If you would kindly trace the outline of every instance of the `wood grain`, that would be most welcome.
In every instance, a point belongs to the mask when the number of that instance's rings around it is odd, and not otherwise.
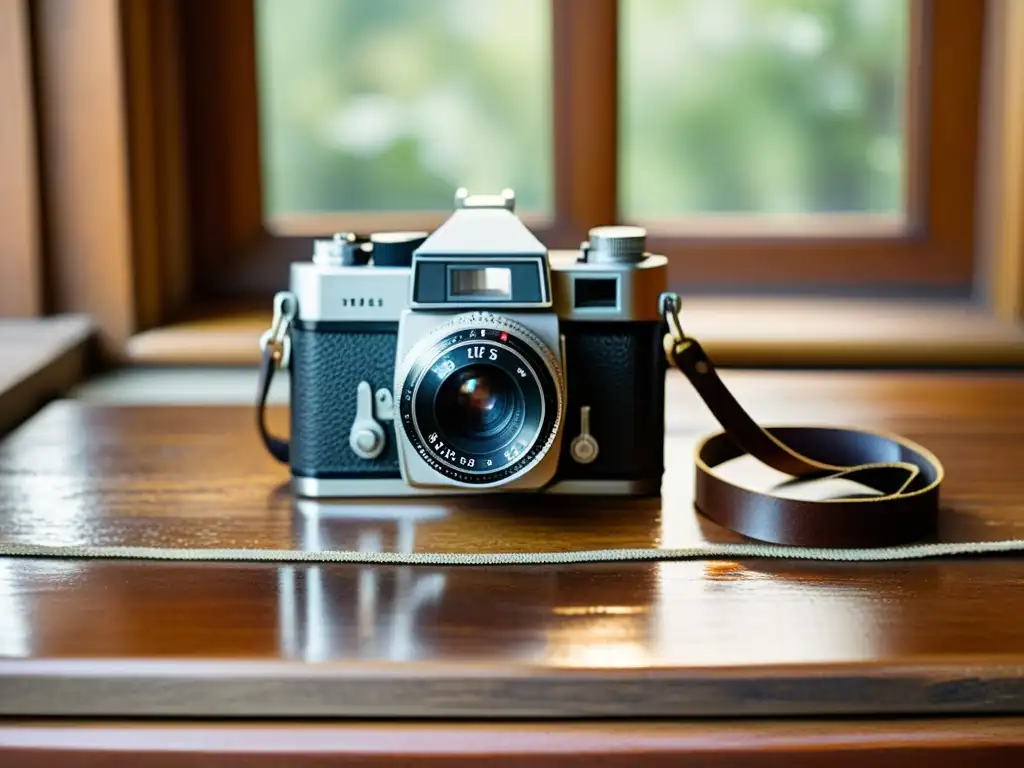
[[[618,5],[614,0],[563,0],[552,3],[554,180],[557,223],[564,234],[576,242],[549,243],[549,247],[576,247],[586,236],[590,227],[617,221],[618,165]]]
[[[1024,711],[1024,625],[1011,618],[1024,612],[1024,560],[1012,556],[891,563],[825,563],[745,560],[502,568],[227,565],[0,559],[0,711],[25,714],[414,715],[422,716],[731,715]],[[15,542],[445,551],[555,550],[736,540],[693,513],[689,458],[693,443],[715,425],[680,376],[669,381],[667,472],[662,500],[517,503],[503,498],[296,504],[286,489],[287,475],[258,446],[248,409],[224,407],[106,407],[56,402],[0,446],[0,539]],[[947,465],[941,540],[1018,538],[1024,528],[1024,376],[730,373],[726,381],[752,413],[767,423],[845,423],[900,432],[932,448]],[[272,418],[283,429],[285,413],[276,409]]]
[[[177,3],[160,0],[130,0],[121,2],[121,25],[125,60],[124,79],[127,137],[129,160],[134,290],[138,327],[144,329],[156,326],[175,316],[186,302],[189,291],[189,272],[187,196],[185,189],[185,148],[182,109],[179,13]]]
[[[43,212],[53,310],[93,315],[105,350],[115,355],[136,327],[132,256],[128,152],[128,129],[125,116],[120,8],[119,0],[41,0],[34,5],[38,44],[40,119],[40,140],[43,159]]]
[[[187,143],[187,189],[190,227],[188,249],[193,277],[192,294],[217,291],[229,265],[239,268],[238,278],[243,285],[248,279],[243,270],[253,264],[237,265],[238,256],[264,241],[256,60],[255,5],[251,0],[178,0],[173,4],[179,17],[178,58],[182,76],[181,118]],[[308,247],[298,250],[308,256]]]
[[[1024,755],[1024,726],[1019,719],[898,720],[775,721],[546,723],[499,724],[490,722],[434,723],[279,724],[251,723],[220,725],[198,722],[168,723],[159,725],[119,722],[98,724],[37,721],[9,722],[0,726],[0,751],[6,768],[58,765],[76,768],[101,764],[113,768],[143,764],[160,768],[182,765],[198,768],[230,765],[257,768],[282,765],[316,766],[339,765],[378,766],[398,762],[421,768],[456,765],[533,766],[537,765],[626,767],[664,765],[710,768],[808,768],[812,766],[898,768],[951,768],[965,765],[998,768],[1019,763]]]
[[[39,190],[35,110],[32,85],[32,57],[28,0],[6,0],[0,4],[0,101],[3,105],[4,117],[0,121],[0,208],[0,317],[35,316],[43,311],[41,250],[38,203]]]
[[[992,3],[987,32],[989,42],[986,52],[986,85],[983,140],[978,152],[983,171],[980,181],[981,206],[978,211],[980,228],[979,252],[985,257],[982,264],[986,280],[984,286],[993,310],[1000,317],[1017,323],[1024,318],[1024,4],[1017,2]]]

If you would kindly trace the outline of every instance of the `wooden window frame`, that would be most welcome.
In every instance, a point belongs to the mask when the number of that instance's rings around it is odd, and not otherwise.
[[[165,341],[186,327],[249,337],[256,317],[266,318],[265,300],[256,311],[227,309],[285,284],[288,261],[309,256],[311,232],[333,229],[342,219],[264,222],[260,194],[252,0],[39,0],[31,5],[38,123],[42,254],[30,262],[39,275],[45,272],[46,306],[53,311],[84,311],[96,316],[112,354],[133,358],[159,332]],[[913,115],[928,136],[910,159],[918,185],[910,190],[912,225],[901,232],[881,227],[846,238],[801,220],[798,238],[792,230],[738,232],[727,239],[693,228],[652,226],[651,246],[671,256],[671,281],[691,294],[736,287],[738,273],[761,289],[862,291],[905,296],[915,291],[966,298],[985,311],[1016,322],[1022,305],[1020,195],[1024,168],[1004,162],[1020,156],[1021,96],[1013,90],[1024,23],[1006,0],[915,0],[930,45],[917,45],[920,94],[943,93]],[[614,50],[617,34],[615,0],[554,0],[555,207],[552,221],[531,222],[551,247],[574,247],[592,225],[616,220],[617,64],[612,56],[593,53]],[[988,10],[988,37],[1009,38],[995,55],[985,49],[987,103],[981,103],[984,9]],[[364,220],[370,227],[432,222],[412,214]],[[979,139],[980,108],[1006,122]],[[87,159],[98,154],[113,162],[101,180]],[[212,315],[217,320],[188,326],[189,319]],[[714,315],[736,305],[715,304]],[[163,359],[188,359],[179,351]]]
[[[911,0],[910,83],[908,134],[927,139],[908,141],[909,208],[906,225],[888,224],[873,216],[799,216],[782,224],[746,219],[724,222],[719,218],[675,222],[637,221],[649,228],[651,249],[669,255],[672,283],[694,289],[722,287],[919,290],[967,295],[973,275],[974,194],[961,180],[975,177],[985,5],[974,0]],[[260,174],[254,10],[251,0],[218,1],[214,12],[204,0],[184,0],[183,36],[190,44],[185,80],[193,88],[186,112],[191,137],[205,137],[192,154],[190,168],[196,236],[192,249],[203,269],[221,271],[207,283],[218,293],[259,294],[286,282],[288,261],[309,256],[311,237],[339,230],[437,226],[443,214],[348,214],[284,215],[265,222]],[[553,0],[554,219],[529,221],[551,247],[576,247],[591,226],[622,220],[617,211],[618,0]],[[924,109],[929,94],[942,93]]]
[[[0,101],[4,106],[4,118],[0,120],[0,207],[0,316],[31,317],[43,312],[41,245],[39,224],[37,147],[30,22],[28,0],[7,0],[0,4]]]
[[[979,153],[981,169],[977,206],[980,213],[977,243],[976,294],[1000,320],[1015,324],[1024,324],[1024,3],[1001,0],[993,5],[988,21],[985,67],[987,73],[984,96],[983,139]]]
[[[313,237],[347,229],[362,231],[396,228],[434,228],[446,217],[444,213],[345,213],[322,215],[287,215],[265,222],[260,169],[254,3],[250,0],[222,0],[213,7],[203,0],[179,0],[183,40],[187,40],[187,56],[182,57],[187,88],[185,116],[188,135],[194,138],[189,164],[191,199],[193,268],[214,296],[264,294],[287,282],[287,266],[291,260],[308,258]],[[615,219],[616,63],[612,56],[595,57],[593,53],[615,45],[617,4],[611,0],[554,0],[552,7],[554,156],[554,217],[524,217],[539,237],[551,247],[576,247],[589,227]],[[609,158],[607,163],[594,164],[594,157]]]

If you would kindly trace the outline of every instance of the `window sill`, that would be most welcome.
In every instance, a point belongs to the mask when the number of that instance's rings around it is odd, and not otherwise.
[[[1024,366],[1024,328],[1000,321],[981,308],[966,302],[908,302],[852,300],[700,297],[684,300],[683,323],[687,332],[697,338],[720,365],[739,367],[811,366]],[[185,321],[136,334],[126,348],[126,363],[157,365],[254,365],[258,363],[258,338],[269,325],[270,313],[263,309],[242,308],[199,315]]]
[[[86,372],[89,342],[94,332],[94,326],[88,318],[81,316],[58,316],[41,319],[0,319],[0,347],[4,355],[4,364],[0,370],[0,435],[5,434],[49,399],[62,395],[83,378]]]

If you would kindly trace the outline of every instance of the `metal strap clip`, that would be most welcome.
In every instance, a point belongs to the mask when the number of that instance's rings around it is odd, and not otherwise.
[[[663,339],[663,346],[669,365],[676,365],[676,358],[691,342],[682,329],[680,318],[681,304],[681,297],[675,292],[665,292],[659,296],[659,308],[669,329]]]
[[[290,362],[291,343],[290,338],[290,328],[297,312],[297,299],[294,294],[289,291],[281,291],[276,294],[274,300],[274,313],[271,327],[261,336],[260,343],[261,352],[271,347],[275,366],[279,368],[287,368]]]

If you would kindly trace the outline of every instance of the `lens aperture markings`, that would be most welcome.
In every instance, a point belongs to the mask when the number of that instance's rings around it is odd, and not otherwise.
[[[479,485],[497,482],[509,478],[535,462],[550,446],[558,421],[558,391],[542,360],[530,346],[513,334],[486,327],[467,327],[446,335],[418,358],[406,375],[399,401],[401,424],[414,450],[431,468],[449,478],[469,484]],[[438,390],[444,382],[469,366],[483,364],[500,368],[514,381],[522,402],[510,427],[491,442],[481,441],[479,451],[460,450],[466,446],[446,438],[444,425],[439,420],[434,405]]]

